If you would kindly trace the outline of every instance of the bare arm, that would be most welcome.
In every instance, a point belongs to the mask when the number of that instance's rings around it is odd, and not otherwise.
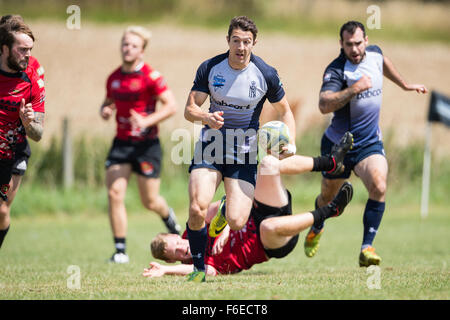
[[[113,110],[115,109],[114,101],[113,100],[109,98],[105,98],[104,102],[103,103],[100,108],[100,113],[101,117],[105,120],[108,120],[111,116],[113,114]]]
[[[403,78],[397,70],[390,59],[388,57],[384,56],[383,57],[383,74],[390,80],[396,84],[402,89],[407,91],[411,91],[415,90],[419,93],[427,93],[428,91],[426,87],[424,85],[420,84],[408,84]]]
[[[154,112],[147,116],[143,116],[139,114],[133,110],[130,110],[130,122],[134,125],[140,128],[145,128],[153,126],[170,117],[175,114],[176,110],[176,101],[174,96],[171,90],[166,90],[156,98],[161,102],[161,106]]]
[[[32,108],[32,103],[25,104],[25,100],[22,99],[19,111],[19,116],[24,127],[27,137],[37,142],[41,140],[43,134],[44,118],[44,112],[35,112]]]
[[[319,96],[319,108],[322,114],[326,114],[332,112],[334,112],[345,106],[351,99],[359,93],[364,91],[372,87],[372,85],[370,77],[363,75],[360,79],[351,86],[343,90],[336,92],[329,90],[321,92]]]
[[[283,97],[279,102],[273,103],[272,104],[273,107],[277,110],[280,120],[286,124],[288,126],[290,135],[290,139],[289,143],[293,145],[295,145],[296,132],[296,125],[294,117],[286,97]]]
[[[188,264],[166,265],[162,265],[156,262],[151,262],[149,268],[144,269],[143,276],[152,278],[153,277],[161,277],[165,275],[187,275],[192,272],[194,269],[192,264]],[[216,276],[218,273],[216,269],[210,265],[206,265],[206,275],[211,276]]]
[[[205,112],[201,110],[201,105],[207,100],[208,94],[198,91],[191,91],[188,97],[185,108],[184,115],[185,119],[191,122],[201,122],[206,125],[213,129],[220,129],[224,123],[223,112],[219,111],[212,113]]]

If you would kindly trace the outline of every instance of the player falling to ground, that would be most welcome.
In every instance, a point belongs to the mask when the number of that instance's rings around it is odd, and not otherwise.
[[[297,155],[281,160],[270,155],[263,158],[259,166],[255,189],[254,199],[249,219],[242,230],[230,231],[228,224],[218,237],[212,237],[208,235],[208,239],[205,260],[206,267],[205,272],[208,276],[236,273],[251,268],[254,264],[262,263],[272,258],[282,258],[288,255],[295,247],[298,241],[299,233],[316,223],[321,223],[328,218],[341,215],[346,205],[350,202],[353,192],[352,186],[348,182],[342,185],[336,197],[327,205],[309,212],[292,215],[291,194],[283,185],[280,174],[298,174],[310,171],[320,171],[339,172],[342,168],[342,160],[352,144],[351,134],[347,133],[333,150],[330,156],[325,156],[314,158]],[[144,270],[143,276],[150,277],[157,277],[165,275],[183,275],[190,274],[193,270],[190,242],[184,238],[189,235],[186,231],[181,239],[180,235],[160,234],[151,242],[151,250],[154,257],[169,262],[182,261],[181,265],[162,265],[156,262],[151,262],[150,267]],[[225,196],[221,201],[217,201],[209,206],[206,219],[207,224],[217,212],[225,209]],[[199,282],[205,282],[205,273],[197,276],[192,280]]]
[[[156,212],[164,222],[169,232],[177,234],[180,229],[173,209],[169,207],[166,201],[160,194],[160,176],[162,152],[158,135],[158,123],[172,116],[176,111],[176,103],[173,93],[168,87],[162,75],[143,61],[145,49],[150,37],[150,32],[141,27],[135,26],[126,29],[122,37],[121,44],[122,65],[113,72],[107,79],[107,95],[100,111],[102,119],[108,120],[114,112],[117,125],[116,135],[106,161],[106,182],[108,190],[109,210],[109,216],[113,234],[116,251],[111,258],[110,262],[121,263],[126,263],[130,260],[126,252],[127,216],[124,202],[128,182],[132,172],[136,172],[138,186],[142,203],[146,209]],[[160,105],[156,108],[158,101]]]
[[[352,170],[363,182],[368,192],[369,199],[366,204],[363,218],[364,232],[359,261],[360,266],[378,265],[381,261],[380,256],[376,254],[372,245],[380,224],[385,208],[386,183],[388,170],[379,122],[379,118],[382,99],[383,75],[405,90],[427,93],[426,86],[419,84],[408,84],[398,72],[390,60],[384,55],[379,47],[375,45],[369,45],[364,26],[360,22],[350,21],[341,26],[340,35],[341,53],[325,70],[320,94],[319,107],[322,114],[334,113],[331,123],[323,135],[321,145],[321,154],[328,154],[333,144],[337,142],[344,132],[349,131],[354,135],[354,149],[349,152],[344,160],[345,170],[342,174],[334,175],[324,172],[322,181],[321,192],[316,201],[316,207],[320,207],[331,201],[345,180],[349,178]],[[306,237],[304,246],[306,256],[311,257],[315,255],[319,246],[319,240],[323,232],[323,224],[315,223]]]
[[[43,135],[45,90],[43,81],[35,68],[30,66],[32,60],[31,51],[34,45],[34,37],[32,31],[23,21],[21,17],[8,15],[0,19],[0,105],[0,234],[0,248],[10,226],[10,209],[19,187],[21,179],[27,168],[28,160],[31,154],[27,139],[28,137],[35,141],[39,141]]]
[[[256,152],[256,131],[259,126],[259,117],[265,100],[268,99],[272,106],[277,110],[281,120],[290,128],[290,145],[285,147],[284,153],[295,154],[295,121],[276,70],[251,52],[256,43],[257,27],[248,17],[240,16],[231,20],[226,38],[229,50],[202,63],[197,71],[196,77],[185,107],[185,118],[189,121],[204,124],[190,168],[189,193],[189,218],[187,224],[190,246],[194,260],[195,272],[205,271],[204,256],[207,240],[207,229],[205,223],[205,215],[219,185],[223,179],[228,209],[225,217],[218,215],[213,221],[209,233],[219,233],[227,222],[232,230],[239,230],[244,226],[248,219],[252,204],[257,169]],[[203,112],[201,107],[210,95],[210,106],[208,112]]]

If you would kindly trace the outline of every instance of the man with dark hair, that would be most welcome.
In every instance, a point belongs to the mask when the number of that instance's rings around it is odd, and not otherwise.
[[[284,258],[294,250],[298,241],[299,233],[309,227],[314,223],[320,223],[329,218],[341,215],[345,207],[352,200],[353,190],[351,184],[347,182],[342,185],[335,198],[328,204],[312,211],[292,215],[292,201],[291,194],[284,186],[280,174],[298,174],[311,171],[319,171],[340,172],[342,168],[342,161],[352,145],[352,135],[347,132],[333,150],[330,156],[323,156],[314,158],[296,155],[280,160],[271,155],[265,156],[259,165],[255,188],[254,199],[249,218],[242,230],[230,230],[228,224],[218,237],[208,236],[205,257],[205,271],[208,276],[214,276],[220,274],[233,274],[250,268],[254,265],[265,262],[272,258]],[[189,232],[185,232],[182,239],[179,235],[163,234],[157,235],[151,243],[151,251],[154,258],[170,262],[182,261],[180,265],[162,265],[156,262],[151,262],[149,268],[144,269],[143,276],[148,277],[159,277],[165,275],[186,275],[194,271],[192,255],[189,238]],[[225,201],[218,201],[209,205],[205,221],[208,225],[213,216],[225,206]]]
[[[43,133],[45,91],[43,80],[39,78],[36,70],[29,67],[30,54],[34,44],[34,37],[30,28],[24,23],[22,18],[12,17],[2,17],[0,28],[0,110],[0,234],[0,247],[9,229],[10,223],[10,206],[16,194],[30,154],[26,136],[38,142]]]
[[[203,279],[205,275],[204,256],[207,236],[206,231],[205,218],[208,207],[214,196],[216,190],[223,179],[227,202],[227,209],[225,215],[220,211],[211,223],[210,235],[219,234],[228,222],[232,230],[240,230],[247,222],[252,203],[257,169],[257,137],[256,133],[259,127],[259,116],[266,98],[278,112],[281,120],[287,125],[290,131],[290,144],[282,150],[285,155],[295,154],[295,121],[276,70],[251,52],[256,42],[257,28],[251,19],[243,16],[232,18],[226,38],[230,50],[203,62],[198,69],[194,83],[188,97],[185,109],[185,117],[188,121],[204,125],[195,148],[195,153],[190,167],[189,194],[190,206],[187,227],[191,249],[193,253],[195,270],[189,280]],[[201,107],[210,95],[210,107],[208,112],[204,112]]]
[[[342,174],[331,174],[323,172],[321,192],[316,199],[316,207],[320,207],[331,201],[345,180],[349,178],[352,170],[363,182],[368,192],[369,198],[365,207],[363,220],[364,230],[359,262],[360,266],[378,265],[381,261],[380,256],[376,254],[372,244],[379,227],[385,208],[386,183],[388,171],[388,167],[383,146],[381,131],[379,125],[379,119],[382,97],[383,75],[392,81],[404,90],[426,93],[428,89],[422,84],[408,84],[398,72],[388,57],[384,55],[379,47],[375,45],[368,46],[368,38],[365,34],[364,27],[360,22],[350,21],[343,25],[340,31],[341,54],[325,69],[319,100],[319,109],[323,114],[334,113],[331,123],[323,135],[321,145],[321,151],[323,155],[329,153],[331,147],[345,131],[350,131],[354,137],[354,149],[347,154],[344,160],[345,169]],[[311,257],[315,255],[319,246],[319,240],[323,232],[323,224],[315,223],[306,237],[304,247],[306,256]]]

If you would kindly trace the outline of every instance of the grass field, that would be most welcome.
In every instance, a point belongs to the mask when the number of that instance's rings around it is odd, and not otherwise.
[[[294,251],[284,259],[274,259],[236,275],[209,277],[206,284],[197,285],[186,282],[184,277],[172,276],[156,279],[142,278],[141,273],[151,259],[148,245],[153,236],[163,230],[162,222],[153,215],[131,214],[129,221],[128,251],[131,261],[129,265],[111,265],[106,262],[113,249],[112,241],[107,216],[98,214],[60,215],[16,218],[1,250],[0,261],[0,299],[139,299],[190,300],[241,299],[245,300],[274,299],[450,299],[449,271],[450,255],[448,248],[450,219],[447,206],[432,206],[428,219],[421,220],[417,205],[388,206],[375,243],[377,250],[383,259],[380,272],[380,289],[369,289],[367,282],[372,275],[358,265],[358,252],[362,235],[362,204],[358,201],[349,207],[342,217],[327,222],[319,253],[314,259],[304,257],[302,245],[305,233],[301,234],[299,243]],[[73,265],[79,267],[81,278],[80,289],[68,289],[72,273],[68,268]],[[181,212],[177,215],[183,224],[186,219],[186,215]],[[303,210],[296,204],[293,209],[297,212]]]

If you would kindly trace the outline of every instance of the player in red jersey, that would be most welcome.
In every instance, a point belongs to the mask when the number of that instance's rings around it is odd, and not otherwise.
[[[117,263],[127,263],[129,259],[125,251],[125,244],[127,228],[127,216],[124,201],[128,181],[132,172],[136,173],[142,203],[146,209],[156,212],[163,220],[169,232],[178,234],[180,229],[173,211],[159,192],[160,182],[161,149],[158,137],[158,129],[157,124],[173,115],[176,111],[176,102],[173,94],[166,84],[160,73],[143,62],[144,52],[150,36],[149,32],[141,27],[129,27],[124,32],[121,43],[122,65],[109,76],[107,82],[107,95],[100,112],[102,118],[108,120],[115,113],[117,128],[116,134],[106,162],[106,182],[108,190],[109,214],[116,250],[109,261]],[[160,101],[160,107],[156,109],[156,103]]]
[[[351,135],[347,133],[329,156],[314,158],[296,155],[281,160],[270,155],[263,158],[259,165],[255,189],[254,199],[249,219],[242,230],[231,231],[228,225],[217,238],[213,238],[208,235],[205,263],[207,275],[230,274],[251,268],[255,264],[263,263],[271,258],[282,258],[288,255],[295,247],[298,241],[299,233],[311,226],[316,222],[320,222],[331,217],[340,216],[352,197],[353,189],[350,183],[345,183],[341,188],[335,198],[327,205],[313,211],[292,215],[291,196],[288,190],[283,186],[281,174],[299,174],[304,172],[325,170],[330,172],[341,171],[343,158],[352,145]],[[160,234],[151,242],[151,249],[153,257],[170,262],[182,261],[182,265],[162,265],[156,262],[150,262],[150,268],[144,269],[143,276],[148,277],[159,277],[165,275],[189,275],[193,270],[192,258],[188,240],[172,234]],[[225,210],[225,198],[209,205],[205,222],[209,223],[219,210]],[[198,282],[204,282],[205,278],[200,277]]]
[[[34,44],[34,37],[29,27],[20,19],[9,19],[0,25],[0,46],[1,50],[0,71],[0,194],[0,247],[9,229],[10,221],[10,206],[16,194],[21,181],[21,175],[18,171],[25,172],[29,152],[22,158],[22,153],[29,149],[26,138],[27,137],[39,142],[43,133],[45,90],[43,81],[34,69],[29,67],[30,54]]]

